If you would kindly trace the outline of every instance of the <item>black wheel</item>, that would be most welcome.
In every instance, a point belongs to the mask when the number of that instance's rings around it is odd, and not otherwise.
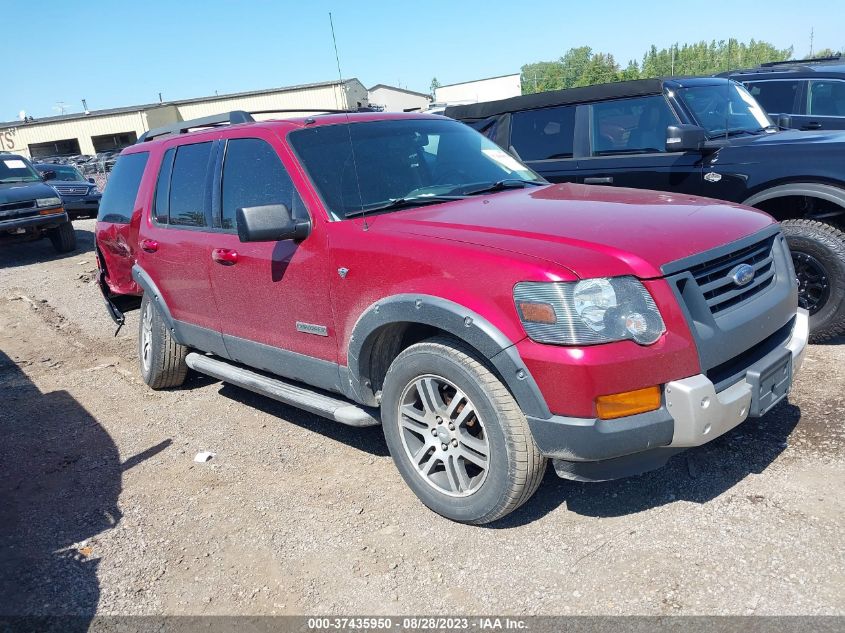
[[[64,253],[72,251],[76,248],[76,234],[72,224],[69,220],[58,227],[49,231],[48,236],[55,250],[60,253]]]
[[[188,369],[185,359],[189,349],[175,342],[161,315],[153,300],[145,293],[141,303],[138,343],[138,349],[141,372],[145,383],[153,389],[163,389],[181,386],[185,380]]]
[[[821,342],[845,333],[845,233],[833,226],[821,222],[809,220],[789,220],[781,223],[791,251],[799,287],[799,305],[810,312],[810,330],[812,342]]]
[[[470,348],[450,338],[437,337],[409,347],[395,359],[385,377],[381,404],[384,433],[391,455],[404,480],[426,506],[449,519],[474,524],[485,524],[505,516],[520,506],[534,494],[544,475],[546,462],[533,440],[524,415],[509,391]]]

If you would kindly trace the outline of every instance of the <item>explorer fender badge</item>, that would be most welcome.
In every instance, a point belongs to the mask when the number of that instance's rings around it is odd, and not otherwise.
[[[709,172],[704,175],[704,179],[709,182],[714,183],[720,181],[722,177],[721,174],[714,172]]]
[[[324,337],[328,336],[327,326],[306,323],[297,321],[296,324],[296,330],[300,332]]]

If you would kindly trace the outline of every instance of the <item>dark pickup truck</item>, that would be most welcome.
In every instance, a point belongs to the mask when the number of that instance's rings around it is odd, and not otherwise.
[[[70,252],[76,248],[76,237],[73,227],[63,206],[61,198],[54,188],[43,182],[56,174],[51,172],[39,173],[25,157],[19,155],[2,153],[0,157],[0,242],[27,241],[48,237],[57,252]]]
[[[845,132],[784,130],[775,125],[752,95],[742,85],[725,78],[694,78],[686,79],[648,79],[527,95],[499,101],[449,107],[445,114],[471,125],[552,182],[571,182],[659,190],[679,194],[693,194],[740,203],[763,210],[780,221],[791,250],[799,284],[799,304],[810,312],[810,326],[814,341],[828,340],[845,332]],[[662,231],[652,218],[643,215],[642,223]]]

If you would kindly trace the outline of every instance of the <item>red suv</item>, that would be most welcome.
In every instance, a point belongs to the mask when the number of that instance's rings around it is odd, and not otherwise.
[[[808,333],[808,313],[798,309],[795,275],[780,227],[764,212],[691,196],[568,184],[551,185],[470,127],[436,115],[360,113],[260,122],[241,111],[151,131],[119,158],[102,199],[96,234],[101,285],[111,314],[122,325],[123,311],[140,305],[139,357],[144,381],[155,390],[180,386],[190,368],[351,426],[381,425],[392,457],[405,481],[428,507],[453,520],[481,524],[500,518],[524,503],[538,487],[550,458],[560,477],[599,481],[659,468],[674,452],[712,440],[749,417],[761,416],[785,397],[802,360]]]

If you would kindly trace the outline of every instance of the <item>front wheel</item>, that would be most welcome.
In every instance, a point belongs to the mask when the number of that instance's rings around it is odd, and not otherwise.
[[[72,223],[68,221],[49,231],[48,236],[55,250],[59,253],[64,253],[73,251],[76,247],[76,234],[74,229]]]
[[[392,457],[404,480],[426,506],[449,519],[474,524],[485,524],[505,516],[520,506],[534,494],[545,472],[546,462],[533,440],[524,415],[512,395],[471,349],[453,339],[437,337],[409,347],[396,358],[385,377],[382,399],[382,418],[385,437]]]
[[[845,234],[834,226],[813,220],[789,220],[782,223],[783,231],[791,251],[799,288],[799,305],[810,312],[810,322],[811,342],[822,342],[845,333]]]

